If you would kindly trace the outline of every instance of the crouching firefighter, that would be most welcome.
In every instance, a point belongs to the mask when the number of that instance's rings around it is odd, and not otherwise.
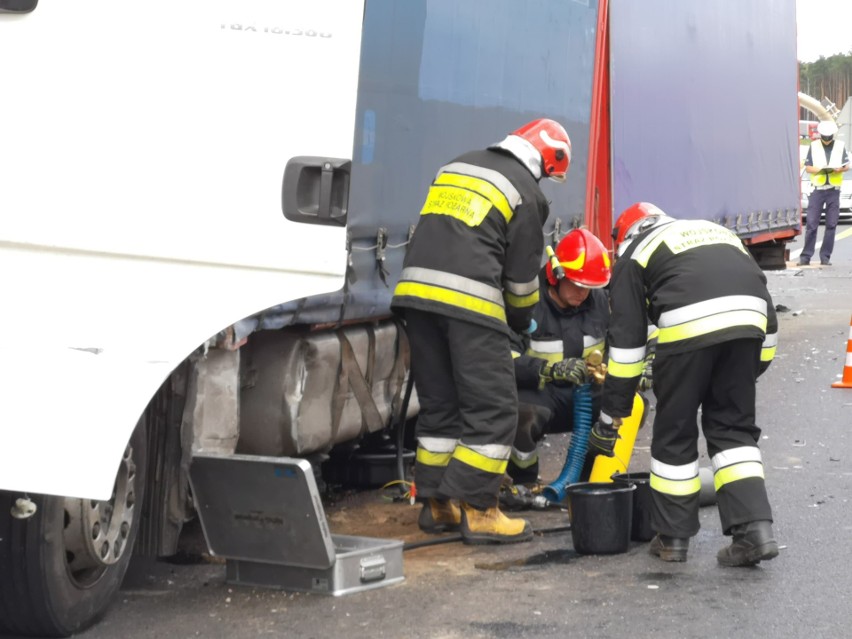
[[[652,527],[657,533],[650,545],[650,553],[665,561],[686,561],[690,538],[699,530],[699,479],[697,411],[702,410],[701,424],[711,459],[723,534],[733,536],[732,543],[718,552],[717,561],[724,566],[748,566],[776,557],[779,551],[772,531],[772,514],[765,486],[762,456],[757,444],[761,432],[755,422],[756,379],[769,367],[777,345],[777,321],[765,276],[734,233],[709,221],[673,219],[651,203],[636,203],[621,214],[613,231],[617,256],[610,287],[611,316],[608,334],[609,359],[599,420],[592,429],[589,447],[610,455],[622,420],[630,411],[630,401],[641,376],[649,318],[659,329],[652,382],[657,401],[651,448]]]
[[[558,243],[553,258],[547,262],[543,274],[539,301],[534,310],[534,328],[531,334],[516,334],[513,339],[513,353],[519,400],[519,423],[507,471],[515,487],[537,485],[539,477],[538,443],[547,433],[572,432],[574,424],[574,388],[589,382],[589,372],[585,361],[595,350],[603,352],[609,316],[609,302],[604,287],[610,282],[610,260],[604,244],[587,229],[573,229]],[[593,419],[597,419],[600,408],[600,385],[594,384],[592,388]],[[513,496],[515,492],[510,489],[501,491],[501,503],[515,507]]]
[[[517,425],[517,395],[509,340],[510,330],[522,331],[528,327],[539,295],[537,277],[544,246],[543,226],[549,214],[549,205],[538,183],[543,177],[563,182],[570,165],[570,141],[563,127],[550,119],[533,120],[488,149],[468,152],[442,167],[433,181],[406,254],[403,270],[392,301],[392,309],[403,314],[411,347],[412,371],[421,407],[415,431],[418,439],[415,467],[417,494],[424,502],[418,524],[426,533],[459,530],[466,544],[519,542],[532,539],[532,528],[525,519],[506,517],[498,507],[498,491],[507,465]]]

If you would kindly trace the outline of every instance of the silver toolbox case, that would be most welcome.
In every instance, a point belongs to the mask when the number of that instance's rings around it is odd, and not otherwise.
[[[326,594],[337,596],[394,584],[403,580],[402,541],[330,534],[310,462],[302,459],[240,455],[219,455],[196,453],[190,468],[190,480],[202,528],[212,554],[226,558],[226,578],[229,583]]]
[[[236,584],[265,587],[338,596],[394,584],[403,581],[402,553],[403,545],[401,541],[342,535],[332,535],[335,551],[334,563],[329,567],[322,569],[280,565],[237,560],[227,560],[226,577],[228,582]]]

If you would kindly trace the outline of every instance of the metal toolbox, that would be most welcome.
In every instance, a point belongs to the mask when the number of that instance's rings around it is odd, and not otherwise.
[[[326,594],[337,596],[394,584],[403,580],[402,541],[330,534],[311,466],[306,460],[283,457],[195,454],[190,469],[190,479],[199,516],[208,546],[213,554],[226,558],[226,578],[229,583]]]
[[[402,542],[355,536],[332,535],[335,552],[333,563],[327,568],[312,568],[280,565],[239,560],[227,561],[226,578],[229,583],[317,593],[338,596],[393,584],[403,581],[402,558]]]

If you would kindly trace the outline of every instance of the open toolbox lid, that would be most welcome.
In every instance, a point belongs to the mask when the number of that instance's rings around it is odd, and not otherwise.
[[[320,569],[329,568],[335,561],[335,549],[310,463],[303,459],[240,455],[214,455],[194,454],[190,470],[190,481],[205,537],[212,553],[226,558]]]

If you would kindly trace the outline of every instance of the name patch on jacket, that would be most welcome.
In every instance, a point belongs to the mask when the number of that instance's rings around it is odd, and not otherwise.
[[[674,225],[664,236],[663,241],[672,253],[678,254],[691,249],[703,246],[719,244],[727,244],[744,251],[742,242],[734,235],[722,227],[711,225],[688,228],[682,228],[678,225]]]
[[[457,188],[444,186],[432,186],[420,215],[435,214],[446,215],[456,218],[467,225],[473,227],[480,225],[492,208],[492,203],[484,197],[475,193]]]

